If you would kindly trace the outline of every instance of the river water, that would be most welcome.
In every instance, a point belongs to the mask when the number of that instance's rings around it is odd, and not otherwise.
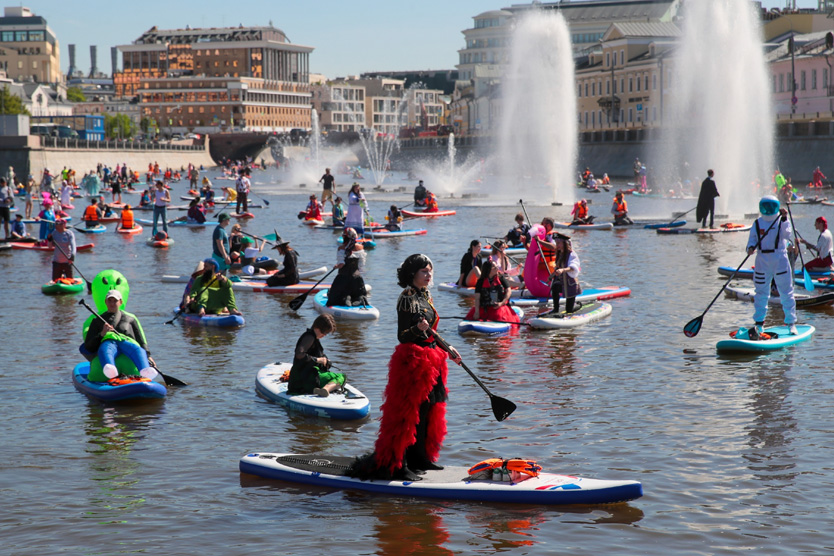
[[[372,449],[388,360],[395,344],[396,267],[412,252],[426,252],[435,262],[435,282],[455,280],[461,255],[473,237],[505,234],[519,208],[487,198],[469,202],[442,200],[441,207],[455,206],[458,216],[425,222],[429,235],[388,240],[369,253],[366,276],[382,314],[377,323],[344,325],[323,341],[326,351],[373,403],[370,419],[338,423],[291,414],[254,394],[255,371],[268,362],[290,360],[295,341],[316,315],[310,298],[296,315],[286,306],[291,297],[239,292],[237,298],[248,324],[235,333],[165,324],[183,286],[159,282],[162,274],[186,274],[210,251],[210,230],[171,229],[176,243],[169,251],[148,248],[143,240],[110,233],[94,236],[95,251],[78,256],[77,264],[88,279],[107,267],[123,271],[132,285],[128,309],[140,317],[156,360],[164,372],[190,383],[157,403],[108,406],[85,398],[70,382],[86,311],[77,305],[79,296],[45,297],[38,287],[50,278],[49,255],[25,251],[0,253],[3,345],[0,465],[2,554],[66,553],[71,554],[497,554],[725,554],[744,550],[771,555],[833,551],[834,473],[829,400],[834,384],[829,374],[832,309],[801,310],[800,321],[818,327],[810,343],[761,357],[718,357],[714,345],[734,327],[750,324],[753,304],[720,298],[711,309],[697,338],[686,339],[681,327],[704,310],[723,283],[716,267],[741,263],[747,233],[700,236],[663,236],[641,229],[573,233],[582,264],[582,282],[589,286],[628,285],[633,295],[612,301],[614,314],[598,323],[564,332],[521,331],[500,339],[463,339],[456,335],[456,319],[443,320],[439,331],[459,349],[464,360],[494,393],[518,403],[518,410],[502,424],[493,419],[488,398],[462,370],[449,366],[448,436],[439,463],[468,466],[490,456],[533,458],[548,471],[596,478],[641,480],[645,497],[623,505],[563,508],[395,498],[288,484],[239,474],[238,459],[253,450],[356,455]],[[335,234],[301,226],[295,216],[311,189],[277,181],[283,176],[271,170],[254,175],[255,192],[272,203],[244,228],[259,235],[276,230],[300,252],[302,269],[334,264]],[[694,207],[694,201],[631,198],[628,203],[634,216],[665,216]],[[370,193],[371,213],[380,220],[391,203],[405,204],[410,193]],[[463,315],[468,301],[435,289],[435,301],[441,316]],[[818,205],[794,207],[798,227],[813,241],[813,217],[832,210]],[[570,208],[545,206],[529,200],[531,219],[551,214],[565,220]],[[591,213],[605,218],[611,195],[594,195]],[[782,320],[778,308],[769,320]]]

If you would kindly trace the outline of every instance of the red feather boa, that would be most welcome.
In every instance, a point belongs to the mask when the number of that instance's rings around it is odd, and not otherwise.
[[[389,363],[389,374],[382,407],[379,435],[375,444],[375,456],[376,464],[379,469],[386,469],[392,473],[403,466],[403,459],[406,449],[416,442],[416,429],[419,419],[419,409],[422,402],[426,400],[439,376],[445,386],[447,379],[447,354],[438,347],[433,348],[423,347],[413,344],[404,343],[397,346]],[[437,460],[446,432],[446,402],[433,404],[429,414],[426,444],[426,453],[432,462]]]

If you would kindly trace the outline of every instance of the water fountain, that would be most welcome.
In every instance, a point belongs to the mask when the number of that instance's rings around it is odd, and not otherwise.
[[[769,184],[773,165],[773,128],[770,87],[760,31],[760,23],[750,2],[746,0],[714,0],[707,2],[687,2],[683,30],[683,37],[672,61],[671,82],[664,76],[664,96],[670,105],[663,115],[662,140],[654,156],[661,185],[671,183],[680,177],[692,179],[696,195],[701,180],[706,177],[707,169],[713,168],[720,196],[716,201],[716,212],[733,215],[756,211],[758,192],[751,184],[755,179],[764,185]],[[687,161],[691,170],[689,176],[682,175]]]
[[[424,180],[427,188],[434,193],[443,196],[450,195],[459,197],[463,195],[481,193],[480,186],[467,187],[474,183],[479,183],[483,177],[483,160],[479,158],[472,161],[471,157],[461,162],[458,159],[454,132],[447,137],[447,160],[443,163],[420,162],[415,165],[415,169],[420,179]]]
[[[574,200],[577,152],[576,90],[569,28],[562,14],[551,10],[533,9],[518,20],[513,34],[510,64],[502,82],[503,104],[497,157],[504,182],[498,192],[489,192],[499,195],[510,193],[517,198],[519,194],[543,201],[569,203]]]

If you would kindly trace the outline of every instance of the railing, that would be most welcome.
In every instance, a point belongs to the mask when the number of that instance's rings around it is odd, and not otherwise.
[[[179,145],[175,143],[159,143],[143,141],[121,140],[117,139],[103,140],[91,140],[42,136],[40,138],[41,146],[45,148],[77,149],[92,150],[133,150],[142,151],[146,150],[167,151],[206,151],[205,145]]]

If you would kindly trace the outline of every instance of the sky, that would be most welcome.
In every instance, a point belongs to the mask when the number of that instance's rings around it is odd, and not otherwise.
[[[458,60],[458,51],[464,47],[462,31],[473,26],[473,17],[483,12],[526,2],[519,0],[500,1],[480,0],[419,0],[415,2],[398,0],[131,0],[19,0],[11,5],[23,5],[44,18],[59,40],[62,70],[67,73],[69,58],[67,45],[76,44],[77,68],[89,73],[90,65],[89,47],[94,44],[98,46],[98,68],[107,74],[111,72],[110,47],[130,43],[154,25],[162,29],[204,27],[253,26],[272,24],[283,31],[292,43],[314,47],[311,57],[311,71],[333,78],[371,71],[453,69]],[[797,0],[797,8],[815,8],[818,0]],[[786,0],[764,0],[764,7],[784,7]]]

